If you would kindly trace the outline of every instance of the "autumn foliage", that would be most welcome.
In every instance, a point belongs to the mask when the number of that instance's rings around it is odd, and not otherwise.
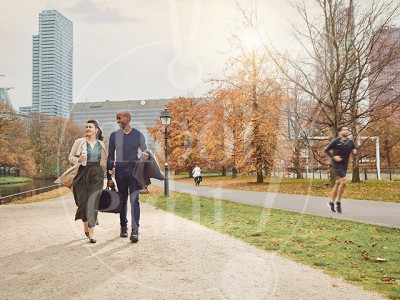
[[[0,166],[5,167],[14,167],[21,170],[21,176],[34,177],[47,177],[52,178],[56,177],[70,166],[68,159],[68,155],[73,143],[76,138],[80,137],[83,133],[72,121],[61,118],[60,116],[52,117],[37,113],[32,113],[28,116],[23,117],[18,115],[12,107],[0,101],[0,147],[2,151],[0,158]]]
[[[27,135],[26,126],[26,120],[22,119],[15,111],[12,106],[0,101],[0,148],[2,153],[0,157],[0,166],[7,167],[18,167],[21,171],[21,175],[32,176],[36,174],[36,170],[33,158],[33,153],[30,147],[29,139]]]

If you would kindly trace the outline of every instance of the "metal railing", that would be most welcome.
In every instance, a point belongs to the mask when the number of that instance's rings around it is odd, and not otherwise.
[[[10,203],[13,199],[20,198],[24,198],[40,194],[41,193],[55,189],[64,186],[61,184],[56,184],[49,186],[40,188],[22,192],[5,196],[1,197],[0,198],[0,205],[7,203]]]

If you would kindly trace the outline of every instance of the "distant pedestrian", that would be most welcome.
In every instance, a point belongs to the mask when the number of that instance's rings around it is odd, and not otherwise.
[[[85,233],[91,243],[96,243],[94,236],[94,228],[97,222],[98,206],[100,197],[104,184],[104,173],[106,169],[107,157],[107,150],[103,142],[104,136],[97,120],[90,120],[86,122],[85,133],[85,137],[75,140],[69,155],[69,161],[75,165],[69,169],[54,182],[59,183],[64,183],[66,186],[71,187],[77,208],[75,216],[75,220],[81,219],[83,223]]]
[[[201,181],[202,181],[201,173],[201,169],[196,165],[192,172],[194,178],[195,184],[195,186],[199,186]]]
[[[340,213],[342,212],[341,201],[342,196],[347,182],[346,174],[350,155],[352,153],[355,155],[357,151],[353,142],[349,137],[350,134],[347,126],[340,126],[339,129],[339,137],[331,141],[331,143],[325,148],[325,152],[332,160],[332,165],[334,170],[336,174],[336,180],[331,200],[328,204],[331,211]]]

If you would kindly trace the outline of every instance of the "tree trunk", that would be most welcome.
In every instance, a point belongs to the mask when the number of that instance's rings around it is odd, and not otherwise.
[[[357,152],[357,154],[353,156],[353,167],[352,172],[353,170],[352,177],[352,182],[355,183],[359,183],[361,182],[360,178],[359,161],[359,155]]]
[[[237,178],[237,169],[238,168],[234,167],[232,169],[232,178]]]
[[[263,177],[262,170],[258,170],[257,173],[257,183],[263,183]]]
[[[232,178],[236,178],[237,176],[237,170],[234,166],[232,169]]]
[[[192,176],[192,170],[195,168],[191,166],[189,166],[188,169],[188,177],[191,178]]]
[[[224,165],[222,168],[222,176],[226,176],[226,168]]]
[[[300,159],[301,159],[300,151],[299,147],[296,146],[293,155],[293,166],[296,173],[296,178],[299,179],[304,179],[301,167]]]

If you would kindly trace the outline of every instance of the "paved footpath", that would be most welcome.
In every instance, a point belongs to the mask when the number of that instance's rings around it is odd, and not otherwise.
[[[267,252],[240,241],[146,204],[141,203],[140,241],[136,244],[119,237],[119,216],[114,214],[99,213],[100,225],[95,227],[97,244],[90,244],[83,232],[82,223],[73,219],[76,209],[73,198],[70,194],[65,197],[36,203],[15,205],[0,205],[0,299],[180,299],[334,299],[363,300],[384,299],[381,295],[367,291],[325,274],[321,271],[292,261],[272,252]]]
[[[270,192],[261,192],[238,190],[226,189],[202,186],[197,187],[192,184],[170,180],[170,190],[189,194],[195,196],[201,196],[258,206],[268,208],[277,209],[340,219],[344,219],[357,221],[365,223],[381,225],[391,227],[400,228],[400,203],[381,202],[375,201],[342,199],[342,214],[332,213],[327,206],[329,198],[303,195],[297,195],[281,194]],[[154,179],[151,183],[159,187],[163,187],[163,182]]]

